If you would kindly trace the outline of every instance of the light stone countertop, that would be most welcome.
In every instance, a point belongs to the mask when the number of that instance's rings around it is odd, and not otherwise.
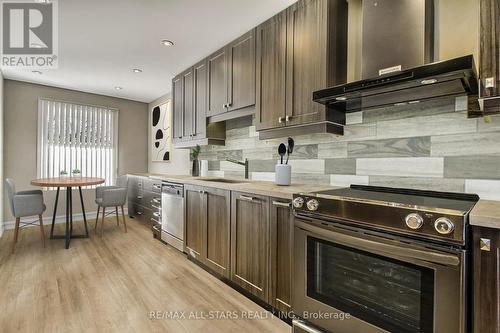
[[[231,183],[212,181],[207,181],[207,179],[219,179],[222,177],[204,177],[178,176],[162,174],[146,173],[131,173],[131,175],[147,177],[155,179],[159,179],[172,182],[216,188],[242,192],[285,199],[289,199],[291,200],[294,193],[309,192],[326,190],[338,188],[330,185],[306,184],[293,184],[289,186],[281,186],[277,185],[273,182],[263,181],[256,181],[241,179],[235,180],[239,183]]]
[[[500,229],[500,201],[486,200],[480,200],[471,211],[469,220],[471,225],[476,226],[495,228]]]

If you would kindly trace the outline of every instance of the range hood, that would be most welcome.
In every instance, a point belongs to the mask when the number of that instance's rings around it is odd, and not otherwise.
[[[477,76],[473,56],[469,55],[453,59],[432,63],[400,71],[385,74],[374,78],[361,80],[313,92],[313,100],[338,111],[351,112],[386,106],[401,105],[417,103],[424,100],[439,97],[468,94],[478,94]]]

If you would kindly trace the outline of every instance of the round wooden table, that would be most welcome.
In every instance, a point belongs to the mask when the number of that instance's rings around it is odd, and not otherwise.
[[[105,179],[101,178],[87,177],[56,177],[52,178],[32,179],[31,184],[35,186],[48,187],[56,187],[57,189],[56,197],[53,214],[50,237],[52,239],[65,239],[65,246],[68,250],[71,238],[88,238],[89,236],[88,227],[85,212],[82,190],[82,186],[98,185],[104,183]],[[72,235],[73,229],[72,193],[72,187],[78,187],[79,191],[85,229],[85,234],[77,235]],[[54,227],[60,190],[61,186],[66,188],[66,231],[64,235],[54,235]]]

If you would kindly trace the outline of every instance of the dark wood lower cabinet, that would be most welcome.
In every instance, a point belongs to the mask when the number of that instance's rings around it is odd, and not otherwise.
[[[293,214],[290,200],[271,198],[270,207],[270,280],[270,292],[269,303],[275,308],[284,312],[289,312],[291,309],[291,277],[293,238]]]
[[[203,237],[203,261],[206,266],[224,277],[229,278],[230,274],[230,191],[212,188],[204,188],[205,212],[205,218]]]
[[[230,275],[230,191],[220,189],[189,185],[184,186],[186,205],[186,222],[185,220],[186,232],[185,249],[188,256],[192,257],[215,273],[228,279]]]
[[[473,325],[475,333],[500,333],[500,233],[500,229],[496,229],[480,227],[473,227],[473,244],[472,248],[473,254],[473,304],[474,314]]]
[[[202,259],[204,219],[204,196],[202,187],[189,185],[184,185],[185,209],[186,209],[185,216],[186,219],[185,224],[185,249],[188,255],[196,259]]]
[[[236,284],[265,302],[268,302],[269,294],[269,198],[252,194],[239,192],[232,192],[231,205],[231,280]]]

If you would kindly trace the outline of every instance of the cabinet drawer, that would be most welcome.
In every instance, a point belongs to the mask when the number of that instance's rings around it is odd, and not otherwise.
[[[148,223],[148,224],[151,223],[151,217],[153,217],[153,214],[151,210],[145,207],[134,202],[133,202],[129,204],[129,216],[132,216],[138,220]]]
[[[157,193],[161,193],[161,187],[162,181],[157,179],[145,178],[144,178],[143,182],[143,186],[142,188],[144,191]]]

